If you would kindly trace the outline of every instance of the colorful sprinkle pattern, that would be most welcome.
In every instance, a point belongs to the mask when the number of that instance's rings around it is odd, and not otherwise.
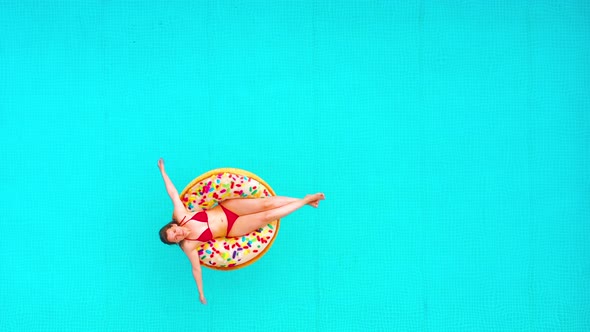
[[[199,209],[208,210],[224,200],[232,198],[258,198],[272,196],[266,187],[254,179],[245,175],[235,174],[228,172],[222,172],[212,175],[195,184],[191,187],[185,190],[181,198],[186,207],[192,211]],[[278,220],[276,220],[267,226],[249,234],[238,238],[219,238],[211,240],[197,248],[201,263],[207,266],[217,268],[230,268],[244,264],[263,254],[266,247],[271,244],[276,233]]]

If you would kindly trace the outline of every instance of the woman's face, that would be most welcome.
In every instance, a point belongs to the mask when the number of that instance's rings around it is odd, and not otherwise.
[[[175,224],[173,224],[166,232],[168,240],[171,242],[177,243],[185,239],[188,235],[188,230]]]

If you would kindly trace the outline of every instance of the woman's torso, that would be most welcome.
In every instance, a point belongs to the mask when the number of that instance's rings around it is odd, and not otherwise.
[[[208,222],[200,222],[192,220],[185,224],[184,226],[189,228],[191,233],[187,238],[196,239],[204,232],[209,228],[213,237],[214,238],[226,236],[228,222],[225,214],[219,205],[218,205],[213,208],[205,211],[207,215]],[[180,218],[180,220],[188,220],[194,217],[199,211],[194,212],[192,211],[188,211],[185,215]],[[187,241],[183,241],[183,245],[196,246],[203,243],[199,241]]]

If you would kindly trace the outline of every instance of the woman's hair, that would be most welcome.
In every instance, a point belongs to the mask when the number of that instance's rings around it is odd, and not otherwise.
[[[177,221],[173,220],[161,228],[159,232],[160,240],[164,243],[169,245],[173,245],[177,244],[177,243],[169,241],[167,237],[167,230],[172,227],[173,224],[176,224],[176,222]]]

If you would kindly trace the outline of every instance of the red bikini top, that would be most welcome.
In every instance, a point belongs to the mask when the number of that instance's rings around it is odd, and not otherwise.
[[[209,227],[208,221],[208,217],[205,211],[200,211],[192,216],[191,218],[185,221],[184,220],[180,223],[180,227],[185,225],[191,220],[195,220],[199,222],[205,222],[207,223],[207,227],[205,231],[196,239],[185,238],[185,240],[194,241],[198,241],[205,242],[209,241],[214,238],[213,237],[212,233]]]

